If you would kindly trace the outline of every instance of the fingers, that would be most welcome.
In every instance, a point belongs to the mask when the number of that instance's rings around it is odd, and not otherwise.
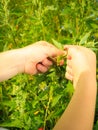
[[[67,59],[67,63],[65,76],[67,79],[72,81],[73,80],[73,76],[72,67],[71,59],[68,54]]]
[[[51,61],[46,58],[46,59],[41,62],[42,63],[37,64],[37,66],[36,66],[38,71],[44,73],[48,70],[51,65],[53,64],[52,61]]]
[[[47,56],[45,57],[56,57],[60,55],[66,55],[66,51],[61,50],[57,48],[53,45],[45,41],[38,41],[40,42],[36,42],[35,45],[36,47],[41,48],[42,52]]]
[[[43,73],[47,72],[48,68],[40,63],[36,65],[38,71]]]
[[[72,68],[71,69],[68,65],[66,68],[66,72],[70,74],[71,75],[73,75]]]
[[[41,41],[37,43],[39,44],[45,48],[46,49],[46,53],[48,57],[51,56],[51,57],[55,57],[59,55],[63,55],[65,52],[57,48],[53,45],[49,43],[44,41]]]
[[[69,80],[73,81],[71,80],[73,80],[73,75],[72,68],[68,66],[67,65],[66,70],[65,77]]]
[[[46,59],[42,61],[42,64],[47,67],[52,65],[53,64],[52,61],[51,61],[46,58]]]
[[[72,64],[70,60],[67,60],[67,67],[68,65],[71,69],[72,68]]]
[[[73,81],[73,76],[71,75],[67,72],[66,71],[65,76],[68,80]]]
[[[61,50],[56,48],[56,47],[53,46],[53,47],[48,48],[47,55],[51,57],[55,57],[61,55],[65,54],[63,53],[65,52]]]

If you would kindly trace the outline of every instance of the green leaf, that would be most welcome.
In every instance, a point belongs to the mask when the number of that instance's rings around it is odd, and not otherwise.
[[[0,124],[0,126],[5,127],[13,127],[22,128],[23,126],[23,124],[21,120],[17,119],[16,120],[10,121],[9,120],[4,122],[5,123]]]
[[[72,83],[69,81],[65,89],[65,92],[69,94],[70,96],[70,98],[73,94],[74,90]]]
[[[53,98],[51,106],[54,107],[60,99],[62,96],[63,95],[57,95],[57,96]]]
[[[55,40],[53,39],[52,38],[53,43],[57,48],[62,49],[63,49],[63,45]]]
[[[81,44],[85,44],[87,41],[91,33],[91,31],[87,33],[86,33],[84,37],[81,38],[80,43]]]
[[[11,100],[7,101],[8,100],[1,102],[3,106],[4,106],[10,107],[10,111],[12,109],[15,109],[16,104],[15,101],[9,101]]]
[[[94,127],[94,130],[98,130],[98,119],[97,122]]]

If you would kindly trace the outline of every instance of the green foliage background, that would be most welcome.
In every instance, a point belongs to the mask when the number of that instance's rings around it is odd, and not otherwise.
[[[70,44],[82,45],[93,49],[98,56],[98,0],[65,0],[67,1],[61,0],[21,0],[23,1],[17,0],[1,0],[0,3],[0,51],[4,51],[16,48],[20,48],[40,40],[44,40],[54,44],[58,47],[61,45]],[[65,62],[65,66],[61,67],[57,66],[52,67],[47,73],[34,76],[23,74],[17,76],[7,81],[0,83],[0,127],[7,127],[11,130],[38,130],[38,128],[43,128],[46,130],[51,130],[59,118],[62,114],[69,102],[72,96],[73,92],[73,88],[71,83],[64,78],[66,64]],[[98,130],[98,102],[96,108],[95,120],[94,125],[94,130]],[[98,78],[98,68],[97,70],[97,80]]]

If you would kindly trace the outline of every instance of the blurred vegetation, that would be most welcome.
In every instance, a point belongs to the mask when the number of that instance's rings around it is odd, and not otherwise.
[[[85,46],[93,49],[98,56],[98,0],[65,0],[67,1],[61,0],[21,0],[23,1],[17,0],[1,0],[0,3],[0,51],[4,51],[16,48],[20,48],[40,40],[44,40],[54,44],[59,47],[59,45],[72,44]],[[0,126],[8,128],[11,130],[38,130],[39,128],[43,128],[46,130],[51,130],[59,118],[62,114],[69,102],[72,96],[73,92],[73,88],[71,83],[64,78],[65,69],[66,65],[65,61],[65,66],[61,67],[57,66],[51,68],[47,73],[34,76],[24,74],[18,75],[11,79],[7,81],[0,83]],[[96,108],[95,120],[94,125],[94,130],[98,130],[98,102]],[[98,64],[97,66],[97,80],[98,78]]]

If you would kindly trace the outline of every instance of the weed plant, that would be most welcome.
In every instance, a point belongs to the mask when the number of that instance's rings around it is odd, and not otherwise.
[[[0,0],[0,51],[4,51],[16,48],[20,48],[33,43],[40,40],[44,40],[49,42],[55,45],[59,48],[66,44],[82,45],[92,49],[96,52],[98,56],[98,0],[65,0],[67,1],[61,0],[17,0]],[[65,79],[65,74],[66,60],[65,65],[61,67],[57,65],[52,66],[48,72],[44,74],[40,74],[35,76],[23,74],[18,75],[11,79],[7,81],[0,83],[0,126],[8,128],[11,130],[37,130],[40,128],[44,128],[44,130],[51,130],[54,126],[64,111],[68,104],[72,96],[74,91],[71,83]],[[95,120],[94,125],[94,130],[98,130],[98,102],[96,108]],[[98,78],[98,67],[97,69],[97,80]]]

